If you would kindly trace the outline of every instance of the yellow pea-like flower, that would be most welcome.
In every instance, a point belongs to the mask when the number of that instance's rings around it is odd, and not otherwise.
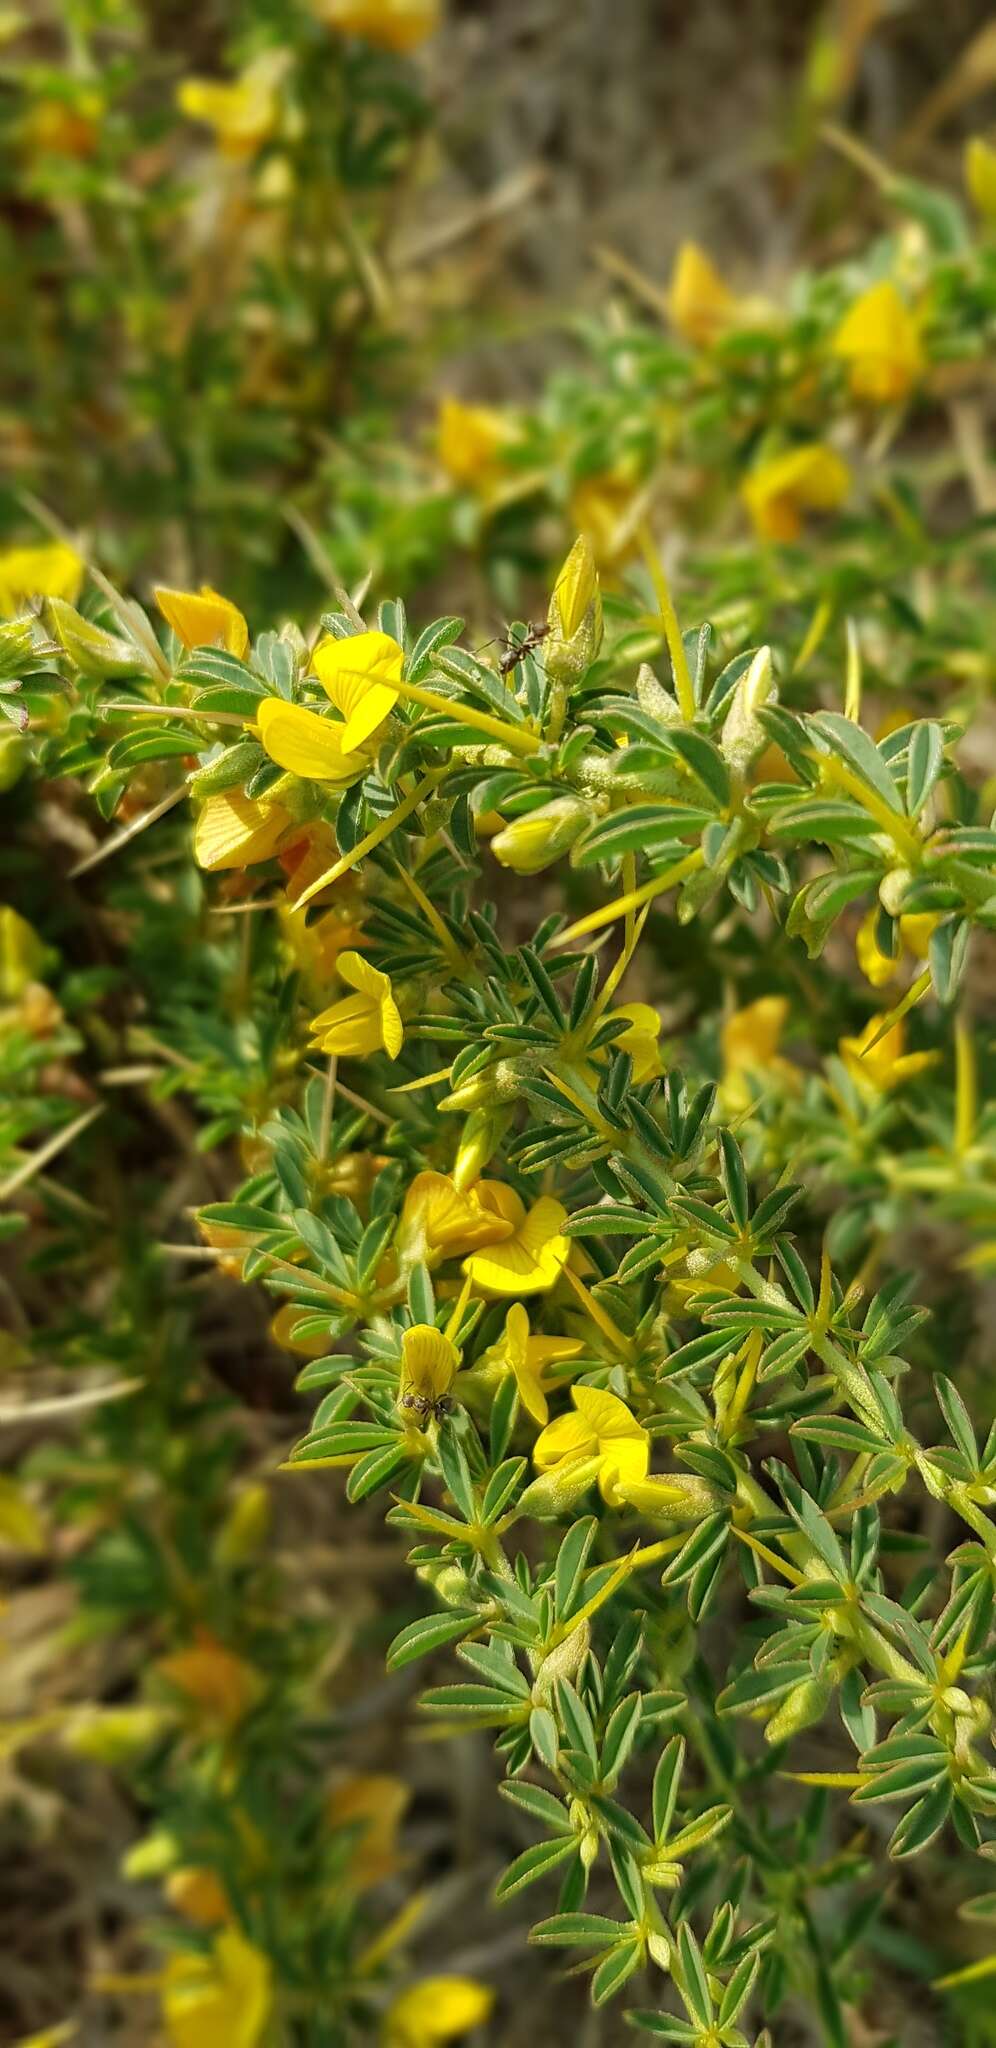
[[[341,979],[356,992],[332,1005],[312,1020],[316,1044],[325,1054],[346,1057],[359,1057],[383,1049],[393,1061],[402,1048],[404,1032],[401,1016],[394,999],[389,977],[375,968],[359,953],[347,950],[339,956],[337,967]]]
[[[635,1084],[640,1084],[663,1073],[663,1064],[659,1044],[661,1021],[659,1013],[652,1005],[637,1002],[616,1007],[609,1012],[610,1018],[627,1020],[626,1029],[612,1041],[612,1049],[626,1052],[630,1055],[633,1065],[632,1077]]]
[[[496,408],[480,405],[468,405],[450,396],[440,402],[436,426],[436,450],[441,466],[455,483],[471,488],[486,488],[493,483],[514,432],[505,414]]]
[[[780,542],[792,542],[800,536],[805,512],[829,512],[841,506],[850,491],[850,472],[841,457],[825,443],[807,443],[757,464],[742,483],[742,494],[759,537]]]
[[[348,1861],[348,1883],[354,1893],[361,1891],[391,1875],[401,1867],[398,1839],[398,1831],[411,1795],[411,1789],[399,1778],[387,1773],[358,1773],[341,1780],[331,1790],[325,1807],[329,1824],[337,1830],[349,1828],[354,1838]]]
[[[831,341],[831,352],[847,364],[849,387],[856,398],[875,404],[890,404],[905,398],[922,376],[926,366],[918,323],[891,280],[883,280],[862,293],[842,320]]]
[[[397,1404],[402,1411],[411,1412],[420,1420],[425,1420],[438,1402],[444,1400],[455,1378],[460,1362],[460,1355],[451,1340],[433,1325],[417,1324],[403,1332],[401,1343],[402,1361]]]
[[[409,52],[435,33],[441,22],[441,0],[316,0],[316,12],[326,25],[342,33],[353,34],[374,45],[401,54]]]
[[[232,81],[206,80],[192,77],[181,81],[177,91],[177,104],[185,115],[212,128],[220,151],[231,157],[253,156],[277,125],[279,103],[273,88],[272,67],[260,65],[251,68]]]
[[[205,1630],[201,1630],[193,1643],[159,1660],[155,1670],[209,1721],[231,1728],[242,1720],[258,1696],[260,1680],[254,1668]]]
[[[511,1225],[511,1231],[499,1241],[472,1253],[464,1262],[464,1270],[477,1288],[490,1295],[516,1295],[546,1291],[553,1287],[564,1268],[572,1246],[562,1230],[568,1216],[562,1205],[551,1197],[541,1197],[528,1211],[515,1190],[501,1182],[481,1181],[475,1191],[483,1208]]]
[[[70,547],[59,541],[37,545],[11,548],[0,552],[0,617],[12,617],[35,598],[59,598],[71,604],[75,602],[83,581],[84,565],[79,555]]]
[[[279,804],[255,803],[238,790],[218,792],[208,797],[199,811],[194,830],[194,854],[198,866],[209,872],[243,868],[270,859],[292,821],[290,814]]]
[[[672,325],[683,338],[696,346],[707,347],[719,339],[737,315],[738,302],[707,253],[693,240],[685,240],[676,255],[668,291],[668,310]]]
[[[573,1411],[558,1417],[542,1431],[534,1447],[534,1463],[541,1474],[564,1468],[564,1476],[569,1479],[573,1469],[586,1486],[597,1475],[600,1491],[609,1505],[621,1505],[623,1488],[645,1478],[649,1464],[650,1436],[621,1399],[606,1390],[580,1385],[572,1388]]]
[[[248,650],[249,634],[246,619],[235,604],[206,584],[197,593],[158,586],[153,593],[159,609],[186,649],[217,646],[243,659]]]
[[[873,1044],[884,1020],[881,1015],[871,1017],[859,1036],[845,1036],[840,1040],[838,1050],[848,1072],[869,1094],[880,1095],[889,1092],[904,1081],[915,1077],[935,1064],[939,1056],[936,1052],[904,1053],[905,1035],[903,1019],[899,1019]]]
[[[455,1975],[443,1975],[425,1979],[404,1991],[388,2007],[384,2020],[385,2048],[436,2048],[482,2024],[488,2018],[494,2002],[494,1991],[473,1978]]]
[[[502,1339],[487,1351],[474,1370],[486,1385],[510,1373],[514,1377],[523,1408],[541,1427],[547,1423],[549,1414],[544,1375],[548,1366],[575,1359],[583,1353],[581,1341],[560,1336],[531,1335],[528,1312],[520,1302],[515,1302],[508,1311]]]
[[[495,1209],[483,1206],[476,1188],[460,1189],[449,1175],[426,1169],[415,1176],[407,1189],[402,1207],[398,1237],[406,1257],[413,1261],[441,1253],[447,1257],[461,1256],[512,1235],[514,1223]]]
[[[318,645],[313,656],[313,668],[328,696],[345,721],[340,738],[344,754],[362,747],[377,731],[397,703],[404,658],[402,647],[392,638],[378,630],[340,638],[327,634]]]
[[[368,754],[346,750],[343,745],[344,726],[340,723],[276,696],[263,698],[255,715],[260,742],[269,756],[286,770],[303,778],[334,783],[348,783],[363,773],[368,765]]]
[[[228,2048],[257,2048],[268,2024],[272,2005],[271,1968],[267,1957],[247,1940],[236,1926],[225,1926],[214,1939],[209,1955],[178,1954],[170,1958],[163,1973],[161,1991],[163,2019],[172,2048]]]
[[[940,915],[935,913],[918,913],[902,916],[899,921],[900,951],[895,959],[883,954],[878,947],[876,936],[878,913],[874,905],[863,921],[856,938],[855,947],[858,963],[867,980],[875,987],[884,986],[896,977],[907,954],[921,961],[927,958],[930,938],[940,921]]]

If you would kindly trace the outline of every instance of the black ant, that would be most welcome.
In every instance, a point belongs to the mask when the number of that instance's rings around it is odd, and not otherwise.
[[[498,665],[500,675],[505,679],[512,673],[520,661],[542,643],[551,630],[549,622],[536,625],[530,624],[522,639],[516,642],[509,640],[500,658]]]
[[[430,1419],[438,1423],[454,1411],[455,1403],[447,1394],[435,1399],[426,1394],[410,1390],[400,1395],[397,1405],[403,1411],[413,1412],[417,1416],[419,1427],[424,1428]]]

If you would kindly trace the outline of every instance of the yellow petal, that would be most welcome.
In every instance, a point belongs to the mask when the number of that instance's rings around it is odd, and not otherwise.
[[[341,639],[328,635],[316,647],[312,665],[327,694],[345,719],[342,742],[344,751],[359,749],[377,730],[396,704],[404,657],[402,649],[394,639],[384,633],[371,631]]]
[[[583,533],[575,541],[560,570],[554,589],[554,603],[563,640],[570,640],[578,630],[590,605],[597,599],[599,592],[598,578],[594,554],[590,540]]]
[[[499,1295],[542,1291],[552,1286],[562,1270],[570,1250],[570,1241],[561,1234],[567,1211],[551,1198],[543,1197],[516,1226],[511,1236],[494,1245],[474,1253],[465,1262],[464,1268],[476,1286]]]
[[[549,1471],[564,1462],[588,1458],[597,1452],[597,1437],[582,1414],[575,1409],[558,1417],[543,1430],[537,1439],[533,1452],[534,1463],[539,1471]]]
[[[609,1391],[584,1385],[572,1388],[572,1397],[577,1410],[589,1431],[602,1444],[626,1438],[642,1442],[649,1442],[647,1434],[624,1402]]]
[[[513,1223],[493,1209],[482,1206],[477,1188],[466,1192],[457,1189],[450,1176],[427,1170],[415,1176],[406,1193],[402,1210],[400,1233],[402,1241],[413,1248],[421,1241],[426,1250],[442,1250],[453,1255],[461,1255],[481,1245],[511,1234]]]
[[[830,511],[845,500],[850,486],[850,472],[835,451],[821,443],[808,443],[757,464],[744,480],[742,494],[760,536],[785,543],[796,539],[800,532],[804,510]]]
[[[436,32],[441,20],[441,0],[314,0],[316,14],[329,26],[341,32],[354,34],[377,46],[399,53],[407,53]]]
[[[629,1436],[619,1436],[605,1441],[599,1468],[599,1490],[609,1506],[625,1505],[625,1490],[644,1480],[649,1462],[650,1448],[645,1432],[640,1439]]]
[[[436,432],[437,453],[442,466],[456,483],[471,486],[491,482],[499,463],[501,454],[511,437],[512,429],[505,416],[496,409],[483,406],[469,406],[448,396],[440,403]]]
[[[327,1054],[345,1058],[363,1057],[382,1048],[380,1006],[367,995],[356,994],[342,999],[330,1007],[314,1020],[315,1043]]]
[[[33,546],[17,547],[0,552],[0,616],[11,617],[31,600],[42,597],[59,598],[71,604],[75,602],[83,580],[84,564],[76,552],[60,541]]]
[[[385,2030],[392,2048],[435,2048],[482,2024],[490,2014],[494,2001],[494,1991],[472,1978],[452,1975],[428,1978],[406,1990],[391,2003],[385,2016]]]
[[[154,1669],[209,1717],[232,1726],[243,1718],[259,1694],[259,1677],[251,1666],[204,1631],[194,1644],[160,1659]]]
[[[917,322],[889,279],[871,287],[856,300],[832,337],[831,351],[849,364],[849,384],[855,396],[876,403],[891,403],[903,398],[922,374],[925,366]]]
[[[354,950],[346,950],[340,956],[337,964],[340,978],[348,985],[378,1002],[391,993],[391,985],[389,977],[375,967],[360,953]]]
[[[270,1966],[267,1958],[233,1926],[224,1928],[215,1939],[210,1956],[176,1955],[170,1958],[163,1973],[162,2006],[167,2035],[174,2048],[240,2048],[257,2048],[268,2023],[272,2003]]]
[[[250,646],[246,619],[234,604],[205,584],[199,592],[189,592],[160,587],[154,591],[157,606],[187,650],[202,646],[220,646],[242,659]]]
[[[280,805],[256,804],[239,791],[225,791],[208,797],[199,811],[194,831],[194,853],[197,864],[206,871],[241,869],[270,858],[291,822],[290,814]]]
[[[271,759],[290,772],[309,779],[339,783],[356,779],[367,767],[366,755],[345,752],[342,745],[343,725],[276,696],[262,699],[257,714],[257,724],[261,743]]]
[[[403,1333],[401,1388],[403,1394],[408,1389],[433,1400],[438,1399],[448,1391],[459,1365],[459,1354],[450,1340],[433,1325],[415,1325]]]
[[[677,253],[669,287],[669,311],[672,324],[685,339],[699,346],[707,346],[716,341],[729,326],[737,308],[736,298],[726,285],[707,253],[694,241],[684,241]]]

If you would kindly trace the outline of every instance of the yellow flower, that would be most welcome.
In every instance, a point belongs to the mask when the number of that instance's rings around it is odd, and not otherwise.
[[[513,436],[513,429],[504,414],[495,408],[479,405],[466,405],[457,399],[446,397],[440,402],[436,431],[436,445],[439,461],[452,480],[459,485],[479,488],[491,486],[501,465],[502,456]]]
[[[545,1368],[552,1363],[574,1359],[582,1353],[583,1347],[579,1341],[564,1337],[531,1335],[527,1310],[517,1301],[507,1312],[503,1338],[483,1355],[474,1370],[485,1383],[512,1374],[516,1382],[520,1400],[529,1415],[541,1426],[548,1422],[548,1406],[544,1384]]]
[[[301,1357],[311,1359],[326,1356],[330,1340],[327,1332],[323,1335],[297,1335],[297,1326],[303,1322],[308,1312],[291,1302],[286,1302],[269,1321],[269,1335],[279,1347],[290,1351]]]
[[[903,1051],[905,1036],[903,1020],[898,1019],[874,1046],[870,1045],[885,1021],[881,1015],[871,1017],[858,1037],[844,1036],[839,1043],[839,1052],[849,1073],[869,1093],[875,1095],[888,1092],[905,1080],[913,1078],[935,1063],[938,1055],[932,1052],[907,1054]]]
[[[315,0],[317,15],[330,27],[342,33],[354,34],[374,45],[398,53],[406,53],[435,33],[441,22],[441,0]]]
[[[714,1512],[716,1505],[716,1494],[706,1481],[693,1473],[667,1473],[619,1480],[616,1489],[620,1501],[652,1519],[670,1523],[697,1521]]]
[[[403,1023],[393,995],[389,977],[375,968],[359,953],[347,950],[338,959],[338,974],[356,993],[335,1003],[312,1020],[312,1028],[316,1035],[315,1043],[325,1054],[356,1058],[383,1049],[393,1061],[397,1058],[403,1043]]]
[[[651,1005],[637,1002],[613,1008],[608,1014],[610,1018],[627,1020],[627,1028],[612,1041],[612,1049],[626,1052],[630,1055],[633,1065],[632,1080],[638,1085],[663,1073],[663,1065],[659,1045],[661,1019],[657,1010]]]
[[[377,630],[339,639],[328,634],[317,644],[312,665],[332,703],[338,708],[345,722],[339,737],[344,754],[359,749],[376,733],[397,702],[404,659],[403,649],[393,638]]]
[[[254,1669],[205,1630],[200,1630],[194,1643],[159,1660],[155,1667],[158,1674],[184,1695],[191,1705],[199,1707],[206,1719],[230,1728],[242,1720],[258,1696],[261,1680]]]
[[[224,1924],[230,1916],[230,1905],[226,1894],[215,1873],[206,1867],[185,1866],[175,1870],[167,1876],[163,1889],[169,1905],[184,1918],[198,1926],[206,1928],[217,1927]]]
[[[481,1181],[476,1188],[477,1199],[486,1210],[512,1226],[510,1234],[485,1248],[474,1252],[464,1261],[464,1270],[476,1287],[491,1295],[523,1295],[553,1288],[570,1254],[570,1240],[562,1234],[567,1217],[562,1205],[550,1197],[542,1197],[528,1210],[513,1189],[502,1182]]]
[[[249,647],[248,626],[243,615],[231,601],[206,584],[197,593],[157,587],[154,592],[157,606],[187,651],[199,647],[220,647],[243,659]]]
[[[981,137],[970,137],[966,145],[964,163],[966,184],[970,197],[983,218],[990,222],[996,220],[996,150]]]
[[[448,1394],[460,1363],[459,1354],[451,1341],[433,1325],[415,1324],[403,1333],[401,1344],[402,1361],[397,1402],[398,1408],[418,1426],[424,1426],[437,1406]]]
[[[557,1418],[542,1431],[534,1447],[534,1463],[541,1474],[556,1470],[581,1493],[597,1475],[600,1490],[608,1505],[620,1505],[622,1488],[645,1478],[649,1462],[650,1438],[623,1401],[609,1392],[584,1385],[572,1387],[573,1410]]]
[[[346,752],[343,746],[344,724],[275,696],[260,701],[256,717],[258,735],[267,754],[287,771],[307,779],[337,783],[353,781],[366,770],[369,758],[366,752]]]
[[[410,1789],[400,1778],[384,1773],[355,1774],[333,1787],[326,1805],[327,1817],[332,1827],[353,1830],[355,1838],[349,1857],[348,1876],[351,1889],[357,1893],[393,1874],[400,1866],[397,1833],[411,1795]]]
[[[849,386],[854,397],[877,404],[889,404],[903,399],[923,374],[925,365],[918,324],[892,282],[887,279],[869,288],[854,302],[831,340],[832,353],[847,363]]]
[[[214,872],[226,869],[241,869],[269,859],[292,822],[290,815],[280,804],[255,803],[239,791],[231,790],[209,795],[199,811],[194,831],[194,853],[197,864],[206,871]]]
[[[386,2048],[436,2048],[482,2024],[491,2012],[495,1994],[490,1988],[469,1977],[445,1975],[425,1979],[399,1995],[389,2006],[384,2019]]]
[[[575,541],[559,571],[547,611],[548,634],[543,647],[545,665],[549,674],[559,681],[567,681],[581,673],[597,655],[601,644],[603,629],[602,601],[594,547],[587,533],[582,532]]]
[[[227,157],[253,156],[273,131],[278,119],[279,103],[273,88],[274,71],[271,62],[251,66],[233,81],[204,80],[192,77],[181,81],[177,91],[177,104],[185,115],[212,128],[219,148]]]
[[[636,489],[632,475],[619,469],[588,475],[576,484],[571,494],[568,510],[571,522],[590,546],[596,563],[607,570],[620,567],[639,551],[635,528],[638,522],[635,512]]]
[[[163,2017],[169,2042],[176,2048],[241,2048],[256,2048],[267,2026],[272,2004],[271,1971],[268,1959],[233,1926],[226,1926],[215,1938],[209,1955],[177,1954],[170,1958],[163,1972],[161,1994]]]
[[[736,316],[738,302],[723,280],[707,253],[695,241],[682,242],[675,259],[668,294],[668,307],[672,325],[684,339],[697,346],[708,347],[722,336]]]
[[[399,1226],[399,1242],[407,1259],[414,1262],[440,1252],[447,1257],[462,1256],[480,1247],[512,1236],[514,1223],[493,1209],[483,1207],[476,1189],[459,1190],[450,1176],[427,1169],[414,1177],[405,1194]]]
[[[14,547],[0,552],[0,617],[12,617],[32,600],[45,597],[56,597],[74,603],[83,581],[84,564],[74,550],[59,541],[35,546]]]
[[[819,442],[805,444],[759,463],[743,481],[742,494],[759,537],[782,542],[792,542],[800,535],[805,511],[832,511],[844,501],[850,488],[850,474],[845,463],[829,446]]]
[[[750,1078],[770,1072],[795,1085],[798,1078],[792,1064],[780,1056],[779,1047],[789,1007],[786,997],[773,995],[762,997],[732,1014],[724,1024],[721,1035],[723,1074],[721,1091],[724,1110],[728,1115],[746,1109],[753,1100],[757,1091]]]
[[[908,914],[899,919],[900,950],[895,960],[879,951],[876,939],[878,911],[874,905],[863,921],[856,938],[856,955],[861,971],[874,987],[884,986],[896,977],[903,963],[904,950],[918,960],[925,960],[928,954],[930,937],[940,921],[939,913]]]

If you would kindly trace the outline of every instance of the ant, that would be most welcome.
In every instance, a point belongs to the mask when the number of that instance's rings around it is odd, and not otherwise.
[[[499,674],[506,679],[514,670],[520,661],[542,643],[551,630],[549,622],[536,625],[530,624],[522,639],[515,643],[509,639],[498,663]]]
[[[403,1411],[412,1411],[417,1417],[419,1427],[424,1428],[430,1419],[438,1423],[454,1411],[455,1404],[449,1396],[445,1395],[435,1399],[426,1394],[410,1390],[400,1395],[397,1406]]]

